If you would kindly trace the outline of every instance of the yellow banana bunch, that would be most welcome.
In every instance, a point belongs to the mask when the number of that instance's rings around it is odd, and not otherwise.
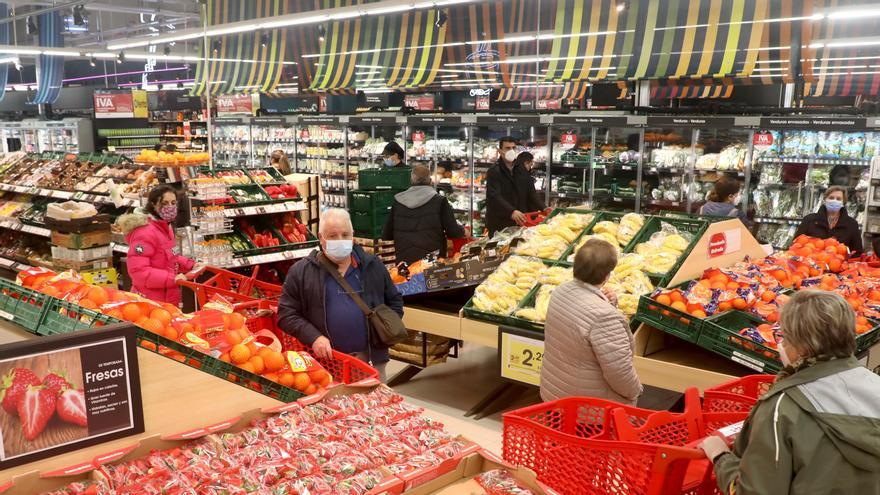
[[[596,224],[593,228],[593,234],[611,233],[616,239],[619,227],[617,223],[610,221],[601,221]]]
[[[559,266],[557,267],[552,267],[548,268],[541,273],[538,278],[538,282],[544,285],[559,285],[573,279],[573,275],[572,268]]]
[[[653,284],[643,270],[647,267],[651,267],[647,260],[641,256],[636,254],[624,255],[619,261],[618,265],[612,273],[606,286],[617,295],[619,308],[625,315],[630,316],[635,314],[639,296],[654,290]]]
[[[540,261],[518,256],[512,256],[498,267],[487,279],[476,288],[472,302],[474,307],[479,310],[504,315],[510,314],[534,286],[540,273],[546,268]]]
[[[673,234],[666,237],[662,243],[662,247],[671,251],[683,252],[689,245],[689,241],[685,239],[685,238],[678,234]]]
[[[639,296],[634,295],[630,294],[622,294],[618,296],[618,309],[624,314],[628,316],[634,315],[637,311]]]
[[[593,238],[602,240],[607,242],[617,249],[618,254],[620,254],[622,250],[617,242],[615,235],[608,232],[603,232],[593,235],[583,235],[575,246],[568,258],[568,262],[573,262],[576,253],[589,239]]]
[[[626,246],[636,235],[645,223],[645,217],[636,213],[628,213],[621,218],[620,224],[616,234],[617,239],[621,246]]]
[[[530,308],[522,308],[516,311],[515,315],[522,318],[528,319],[532,321],[543,322],[546,320],[547,313],[552,292],[556,287],[556,285],[542,285],[536,296],[535,302],[535,306]]]
[[[689,243],[688,239],[679,234],[675,228],[669,224],[663,223],[661,231],[654,233],[649,241],[643,242],[636,246],[635,252],[645,257],[645,262],[651,273],[664,274],[671,270],[675,264],[682,256]]]

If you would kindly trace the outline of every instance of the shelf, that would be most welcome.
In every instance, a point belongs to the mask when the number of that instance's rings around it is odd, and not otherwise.
[[[4,257],[0,257],[0,268],[5,268],[14,272],[18,272],[32,268],[31,266],[26,264],[15,261]]]
[[[297,139],[295,142],[305,144],[320,144],[318,145],[335,144],[343,145],[346,144],[342,141],[319,141],[309,140]],[[349,142],[361,142],[363,141],[349,140]]]
[[[551,163],[551,167],[569,168],[578,169],[585,169],[589,170],[590,166],[590,162],[561,162],[559,163]]]
[[[774,163],[778,164],[782,163],[803,164],[809,164],[825,166],[841,165],[848,166],[855,166],[866,167],[870,165],[871,159],[852,159],[830,158],[813,158],[791,157],[760,157],[757,162],[764,163]]]
[[[804,187],[806,186],[802,184],[774,183],[768,184],[762,184],[760,183],[755,185],[757,189],[786,189]]]
[[[800,225],[801,219],[778,218],[770,217],[755,217],[754,220],[757,223],[787,224],[788,225]]]
[[[230,263],[218,265],[223,268],[245,267],[260,264],[289,260],[299,259],[307,257],[317,247],[309,247],[300,249],[279,252],[268,254],[264,254],[241,258],[233,259]]]
[[[325,156],[307,155],[298,155],[296,159],[316,159],[328,161],[344,162],[347,160],[342,157],[329,157]]]
[[[156,138],[164,136],[160,134],[145,134],[143,135],[133,135],[111,136],[99,136],[108,139],[116,139],[137,138]]]
[[[308,204],[304,201],[284,201],[286,202],[272,204],[253,206],[237,206],[227,207],[224,211],[224,217],[240,217],[256,215],[271,214],[298,211],[303,211],[308,209]]]
[[[0,222],[0,228],[28,233],[44,237],[51,237],[51,231],[46,228],[38,227],[22,223],[20,221],[13,219],[2,219]]]
[[[584,200],[589,199],[589,195],[584,193],[568,193],[564,192],[560,193],[551,191],[551,197],[561,198],[566,199],[582,199]]]
[[[148,120],[148,122],[153,123],[179,123],[181,124],[185,122],[194,123],[207,123],[207,121],[205,120]]]

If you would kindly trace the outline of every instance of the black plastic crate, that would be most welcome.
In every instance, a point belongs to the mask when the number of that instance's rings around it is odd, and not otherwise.
[[[767,346],[760,344],[745,336],[738,334],[742,329],[767,323],[757,316],[741,311],[728,311],[708,318],[696,343],[700,346],[738,363],[761,372],[777,373],[782,367],[778,351]]]

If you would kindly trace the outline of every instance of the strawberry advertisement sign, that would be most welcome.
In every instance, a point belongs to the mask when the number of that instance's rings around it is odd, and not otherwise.
[[[0,346],[0,470],[145,431],[144,426],[134,328],[129,323],[88,332],[59,335]]]

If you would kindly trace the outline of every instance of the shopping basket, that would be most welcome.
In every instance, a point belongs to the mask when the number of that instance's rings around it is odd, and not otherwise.
[[[192,275],[194,279],[206,273],[211,275],[203,282],[196,282],[188,280],[178,281],[178,285],[188,288],[193,291],[200,307],[209,301],[217,294],[232,302],[243,302],[263,299],[268,300],[279,300],[283,287],[256,279],[259,272],[259,265],[254,268],[250,276],[243,275],[224,269],[210,266],[204,267]]]
[[[538,474],[538,479],[564,495],[585,493],[607,495],[709,494],[716,492],[711,465],[700,450],[692,446],[706,435],[697,389],[689,389],[685,395],[685,413],[646,410],[596,398],[571,397],[506,413],[503,418],[503,456],[508,462],[530,468]]]
[[[288,334],[280,330],[276,325],[277,307],[275,303],[264,300],[236,303],[233,310],[240,313],[245,317],[247,327],[253,334],[266,329],[272,331],[280,341],[283,351],[310,351],[307,347]],[[379,379],[379,374],[377,370],[355,357],[333,350],[333,359],[323,359],[315,357],[327,371],[333,375],[335,381],[349,384],[372,378]]]
[[[743,412],[748,413],[757,401],[760,396],[770,389],[775,380],[775,375],[764,374],[766,375],[750,375],[713,387],[704,390],[703,413]]]

